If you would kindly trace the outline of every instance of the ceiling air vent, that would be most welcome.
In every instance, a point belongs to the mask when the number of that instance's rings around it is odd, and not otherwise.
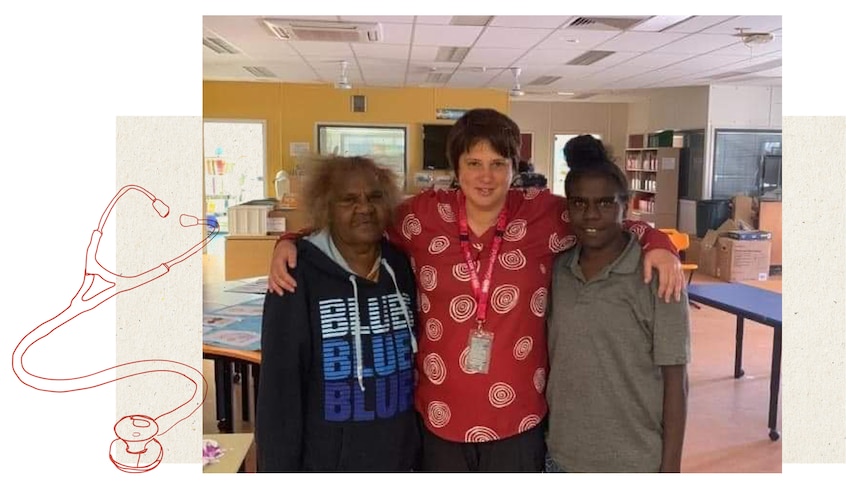
[[[336,22],[331,22],[295,19],[267,19],[262,22],[275,36],[283,40],[298,41],[316,41],[361,43],[380,42],[383,38],[382,26],[378,23]]]
[[[218,54],[235,54],[239,53],[239,50],[223,39],[215,36],[205,36],[203,39],[203,45]]]
[[[595,63],[615,53],[614,51],[589,51],[577,57],[568,62],[567,65],[587,66]]]
[[[469,51],[469,48],[465,47],[439,47],[436,56],[435,61],[440,62],[461,62],[465,58]]]
[[[276,76],[274,73],[265,67],[259,66],[243,66],[244,69],[256,77],[263,78],[275,78]]]
[[[428,74],[426,81],[427,83],[438,84],[443,84],[447,83],[451,79],[452,73],[433,72]]]
[[[451,18],[451,19],[449,24],[455,26],[486,26],[493,18],[493,16],[455,16]]]
[[[575,30],[606,30],[619,31],[626,30],[649,18],[648,16],[640,17],[578,17],[565,28]]]

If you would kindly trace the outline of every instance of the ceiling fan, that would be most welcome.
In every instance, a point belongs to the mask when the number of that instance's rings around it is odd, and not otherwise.
[[[348,90],[352,88],[352,86],[349,81],[347,77],[347,68],[348,64],[346,60],[339,61],[341,68],[341,73],[338,79],[334,85],[336,89]]]
[[[752,47],[755,45],[765,44],[774,40],[774,34],[767,32],[746,32],[749,28],[734,28],[739,32],[733,36],[741,38],[743,43],[748,47]]]

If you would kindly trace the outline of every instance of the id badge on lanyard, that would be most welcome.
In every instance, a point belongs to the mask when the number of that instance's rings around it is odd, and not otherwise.
[[[468,371],[473,372],[487,374],[489,371],[494,333],[482,328],[486,320],[492,272],[501,246],[507,220],[507,214],[505,205],[499,214],[494,238],[484,279],[480,284],[476,268],[476,263],[473,259],[470,249],[465,205],[463,198],[463,194],[459,194],[459,215],[460,241],[464,258],[469,270],[471,284],[474,296],[477,301],[477,328],[471,329],[468,340],[468,350],[465,367]]]

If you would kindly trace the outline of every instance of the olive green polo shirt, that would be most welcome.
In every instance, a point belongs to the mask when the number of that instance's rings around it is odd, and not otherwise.
[[[623,472],[658,471],[661,463],[662,441],[663,379],[660,366],[687,364],[690,360],[690,327],[687,294],[678,302],[665,303],[657,294],[657,276],[649,285],[643,282],[642,251],[636,239],[629,236],[629,241],[620,256],[590,281],[586,282],[578,262],[580,246],[559,255],[555,262],[548,324],[549,370],[546,395],[549,405],[548,449],[551,456],[564,470],[571,472]]]

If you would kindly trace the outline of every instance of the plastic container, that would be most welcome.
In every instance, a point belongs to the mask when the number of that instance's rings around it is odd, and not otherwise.
[[[697,237],[703,238],[708,230],[716,229],[732,215],[729,199],[715,199],[713,200],[703,200],[697,201],[696,208],[696,221]]]

